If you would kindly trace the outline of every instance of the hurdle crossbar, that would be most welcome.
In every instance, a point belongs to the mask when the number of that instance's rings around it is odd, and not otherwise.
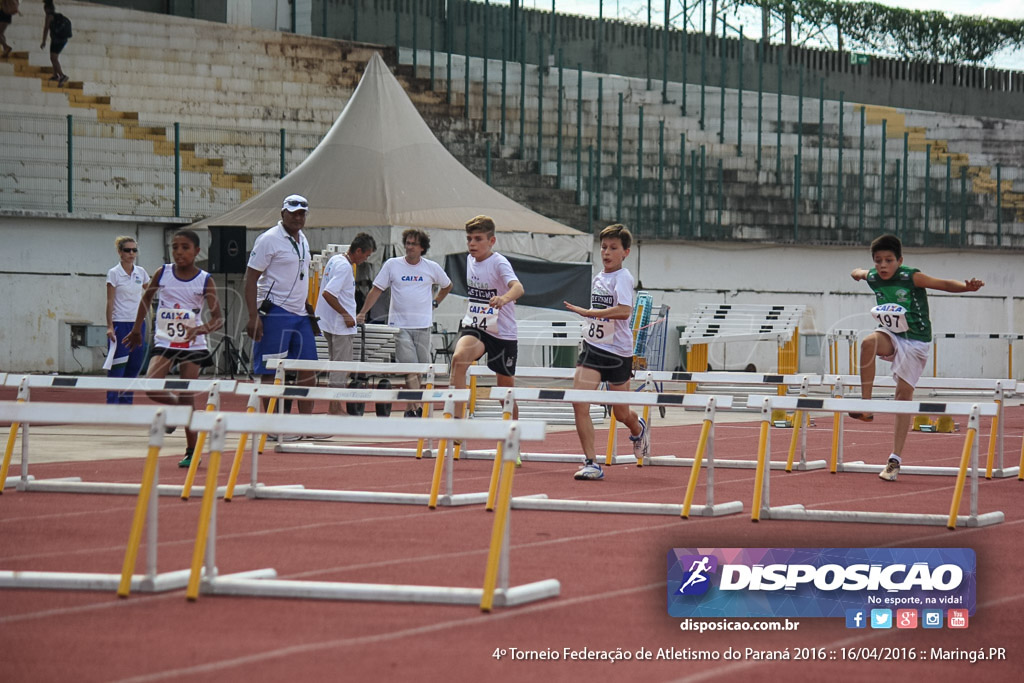
[[[992,399],[996,408],[989,435],[985,477],[989,479],[1015,477],[1021,472],[1018,466],[1004,466],[1004,406],[1006,399],[1013,397],[1017,389],[1017,381],[1010,379],[921,377],[915,388],[921,390],[928,390],[934,393],[941,390],[948,390],[960,394],[981,393]],[[845,388],[860,386],[860,377],[855,375],[825,375],[822,380],[822,385],[831,387],[840,396]],[[946,467],[914,467],[905,471],[920,474],[929,474],[941,476],[956,476],[958,468]],[[895,389],[896,381],[892,376],[876,377],[873,388]],[[842,451],[842,437],[838,441],[838,449]],[[844,471],[857,471],[857,469],[847,469]]]
[[[324,400],[353,401],[365,403],[381,403],[408,402],[428,404],[445,401],[448,397],[457,402],[469,400],[469,390],[426,389],[422,390],[394,390],[315,387],[300,387],[280,385],[258,385],[255,390],[257,396],[284,398],[299,400]],[[364,455],[427,458],[435,456],[432,442],[422,437],[416,437],[421,443],[415,448],[406,447],[348,446],[321,443],[313,444],[287,443],[279,441],[275,448],[275,452],[304,453],[323,453],[341,455]],[[424,410],[424,420],[430,416],[430,411]]]
[[[957,527],[958,524],[973,527],[987,526],[1003,522],[1004,514],[1000,511],[979,514],[977,489],[978,471],[978,449],[976,437],[981,415],[995,416],[995,406],[990,404],[948,403],[782,397],[749,397],[748,407],[761,407],[761,424],[751,521],[757,522],[761,519],[776,519],[806,521],[854,522]],[[855,411],[909,415],[918,414],[967,415],[969,420],[950,512],[948,515],[937,514],[881,512],[841,510],[808,510],[801,504],[772,507],[770,503],[770,468],[766,467],[771,458],[769,424],[772,409],[788,409],[817,410],[840,413]],[[969,515],[958,515],[961,491],[967,476],[971,476],[969,508]],[[877,474],[885,466],[875,465],[869,470]],[[906,467],[901,467],[900,473],[914,473]]]
[[[201,593],[334,600],[475,605],[488,612],[495,604],[508,607],[557,596],[561,585],[553,578],[518,586],[508,585],[509,541],[509,508],[512,474],[521,439],[538,440],[543,438],[544,425],[535,423],[440,420],[416,421],[418,426],[435,438],[502,438],[504,442],[504,465],[507,469],[491,539],[491,547],[486,564],[484,585],[481,589],[453,587],[219,577],[216,568],[216,501],[214,496],[205,496],[195,542],[192,565],[186,593],[187,600],[196,601]],[[207,487],[216,487],[217,464],[224,448],[226,432],[251,432],[262,428],[262,423],[272,422],[274,431],[289,434],[323,433],[324,419],[312,416],[204,413],[198,414],[192,428],[207,428],[211,433],[211,471],[207,481]],[[381,437],[393,435],[396,425],[373,419],[349,418],[341,420],[347,436],[364,437]]]
[[[732,407],[732,396],[702,396],[678,394],[662,394],[651,392],[616,392],[593,390],[565,390],[498,387],[491,390],[490,399],[522,401],[559,401],[575,403],[602,403],[609,405],[665,406],[706,410],[704,424],[695,462],[698,470],[706,451],[707,481],[707,504],[694,506],[691,501],[698,477],[691,475],[683,505],[669,504],[576,500],[563,500],[529,497],[515,498],[512,502],[513,507],[522,509],[639,514],[674,515],[683,517],[696,516],[720,516],[742,512],[742,502],[736,501],[715,505],[713,491],[713,475],[715,464],[713,455],[715,406]],[[583,456],[575,456],[578,464]],[[493,474],[491,488],[494,489]]]

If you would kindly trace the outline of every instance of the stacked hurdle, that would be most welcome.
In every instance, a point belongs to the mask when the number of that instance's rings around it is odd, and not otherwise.
[[[512,402],[527,401],[582,403],[601,403],[612,405],[677,407],[704,410],[704,420],[694,460],[696,465],[692,470],[682,504],[672,504],[552,499],[531,497],[513,498],[512,507],[524,509],[582,512],[671,515],[686,518],[693,516],[720,516],[742,512],[742,502],[736,501],[715,505],[714,500],[714,420],[716,407],[730,408],[733,400],[728,396],[698,396],[694,395],[624,392],[514,388],[499,387],[491,390],[490,398],[504,401],[510,406]],[[702,461],[707,463],[706,505],[693,505],[693,499]],[[495,488],[496,472],[492,476],[491,491]],[[504,414],[511,416],[510,407]],[[575,461],[580,464],[582,455]]]
[[[213,380],[135,379],[64,376],[20,375],[8,374],[5,381],[6,386],[18,386],[17,402],[30,402],[31,388],[56,388],[74,390],[115,391],[156,391],[202,393],[207,394],[207,405],[219,403],[219,391],[234,391],[237,383],[233,380]],[[15,422],[10,428],[3,460],[0,464],[0,480],[6,480],[17,434],[21,432],[21,475],[17,482],[18,491],[31,491],[136,495],[139,489],[138,485],[108,482],[82,482],[80,478],[37,480],[29,475],[29,464],[30,422],[19,423]],[[158,495],[175,496],[181,495],[181,486],[159,485]],[[64,419],[66,411],[60,411],[61,422],[73,423]]]
[[[503,473],[482,588],[289,580],[228,576],[219,576],[216,566],[216,496],[204,495],[186,595],[189,601],[196,601],[201,594],[240,595],[336,600],[378,601],[459,605],[473,604],[488,612],[495,606],[511,607],[557,596],[561,590],[558,580],[548,579],[518,586],[510,586],[508,580],[510,559],[509,516],[514,465],[521,440],[542,440],[546,428],[540,423],[441,420],[388,422],[361,418],[338,419],[322,416],[227,413],[195,413],[191,429],[211,432],[210,474],[206,483],[208,493],[216,489],[220,458],[224,450],[227,433],[252,433],[267,432],[285,434],[341,433],[348,437],[391,437],[397,434],[412,438],[416,435],[447,440],[497,438],[503,441]]]
[[[988,446],[986,469],[986,479],[1017,476],[1020,472],[1020,467],[1004,467],[1004,402],[1016,393],[1017,382],[1011,379],[959,378],[933,378],[921,377],[915,389],[935,392],[948,390],[959,394],[968,393],[983,393],[993,401],[996,411],[992,422]],[[838,465],[838,471],[855,472],[874,471],[872,466],[865,466],[861,463],[843,463],[843,424],[837,418],[834,423],[833,447],[832,458]],[[845,387],[860,387],[860,377],[853,375],[837,375],[822,377],[823,386],[832,387],[834,397],[842,398]],[[953,476],[957,475],[957,468],[949,467],[910,466],[900,470],[907,473]],[[874,388],[895,389],[896,383],[893,377],[875,377]],[[951,415],[939,416],[939,422],[952,419]]]
[[[935,333],[933,336],[933,350],[932,354],[933,364],[933,376],[937,376],[938,343],[939,339],[979,339],[994,340],[999,339],[1004,340],[1007,344],[1007,368],[1006,377],[1013,377],[1013,342],[1024,340],[1024,335],[1012,333]]]
[[[958,524],[973,527],[989,526],[1004,521],[1004,514],[1000,511],[978,514],[978,450],[977,437],[980,416],[993,416],[997,413],[995,404],[947,403],[931,403],[911,401],[890,401],[847,399],[820,399],[789,397],[749,397],[748,407],[761,409],[761,422],[752,508],[752,521],[771,519],[809,521],[852,522],[941,526],[955,529]],[[843,414],[851,411],[893,414],[932,414],[968,416],[968,425],[949,514],[904,513],[838,510],[807,510],[801,503],[772,507],[770,503],[770,432],[771,412],[778,409],[811,411],[817,410]],[[971,478],[969,508],[971,512],[966,517],[958,514],[968,469]],[[885,465],[874,465],[870,470],[877,474]],[[909,468],[901,467],[901,473],[910,472]]]
[[[157,559],[158,538],[157,509],[158,484],[157,461],[163,443],[166,426],[185,427],[190,423],[192,410],[184,406],[155,406],[101,405],[31,402],[0,402],[0,420],[25,424],[54,423],[81,425],[149,426],[149,444],[141,483],[134,487],[139,493],[121,573],[100,573],[33,571],[0,571],[0,588],[15,588],[77,590],[117,590],[119,595],[126,597],[130,591],[159,592],[179,589],[186,586],[190,573],[188,569],[163,573],[158,572]],[[140,576],[134,573],[144,526],[147,530],[146,572]]]

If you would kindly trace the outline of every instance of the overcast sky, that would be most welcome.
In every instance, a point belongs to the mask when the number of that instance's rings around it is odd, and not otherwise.
[[[934,10],[946,12],[1011,19],[1024,19],[1024,0],[873,0],[881,4],[918,10]],[[631,15],[646,19],[647,0],[604,0],[604,14],[606,18]],[[558,12],[591,16],[598,16],[600,0],[556,0],[555,5]],[[1024,70],[1024,50],[1000,53],[991,66],[1020,70]],[[525,7],[550,10],[552,0],[522,0]],[[662,20],[663,0],[652,0],[652,13],[659,24]],[[760,26],[746,27],[746,34],[756,38]],[[678,12],[681,5],[681,0],[672,0],[672,12]],[[495,0],[495,4],[507,4],[507,0]],[[694,5],[700,0],[690,0]],[[706,4],[710,8],[710,0]]]

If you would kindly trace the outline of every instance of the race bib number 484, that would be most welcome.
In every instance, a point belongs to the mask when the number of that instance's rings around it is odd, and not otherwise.
[[[157,310],[156,325],[156,338],[165,341],[173,348],[188,348],[190,343],[187,339],[188,330],[197,326],[197,316],[191,309],[179,309],[161,308]]]
[[[470,301],[468,304],[467,312],[462,321],[463,327],[471,327],[486,331],[496,331],[499,310],[487,303]]]
[[[872,316],[877,320],[879,324],[892,332],[897,333],[907,332],[909,328],[906,317],[907,312],[905,308],[897,304],[883,304],[874,307],[871,311]]]

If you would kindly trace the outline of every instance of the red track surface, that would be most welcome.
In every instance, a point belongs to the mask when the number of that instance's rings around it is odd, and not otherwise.
[[[516,585],[553,577],[562,582],[560,598],[485,614],[468,607],[203,596],[190,604],[181,590],[159,595],[136,593],[124,601],[104,592],[0,590],[0,671],[4,681],[202,681],[351,680],[477,681],[546,680],[726,681],[754,676],[767,681],[902,679],[910,676],[958,682],[971,675],[990,681],[1020,681],[1023,671],[1024,553],[1019,552],[1024,484],[1014,478],[981,483],[979,511],[1004,510],[1006,523],[982,529],[773,521],[750,523],[753,470],[717,469],[715,502],[743,501],[744,514],[713,519],[528,511],[512,511],[511,584]],[[978,609],[966,631],[849,631],[841,619],[802,619],[796,632],[685,632],[665,608],[666,552],[673,547],[767,547],[971,547],[978,555]],[[480,587],[493,517],[479,506],[430,510],[411,506],[239,499],[219,506],[217,558],[221,574],[273,566],[281,578]],[[133,497],[8,491],[0,497],[0,569],[119,572],[135,501]],[[948,513],[953,478],[907,475],[890,485],[870,474],[772,473],[772,504],[803,503],[809,508]],[[268,453],[260,460],[260,480],[267,485],[302,483],[305,487],[427,493],[434,461],[403,458]],[[575,464],[527,463],[515,475],[514,494],[546,493],[552,498],[681,503],[689,468],[623,466],[608,468],[602,482],[574,482]],[[796,647],[825,648],[837,658],[819,662],[725,661],[525,661],[491,657],[496,649],[562,650],[708,650],[723,653],[729,648],[794,651]],[[160,570],[188,567],[201,502],[161,498],[159,506]],[[1006,647],[1007,661],[843,662],[840,648],[889,646],[970,650]],[[80,476],[86,481],[140,481],[141,459],[32,465],[34,476]],[[881,462],[891,445],[892,418],[880,416],[870,425],[846,421],[846,459]],[[956,465],[964,435],[912,434],[906,452],[909,464]],[[717,458],[754,458],[757,441],[757,422],[717,426]],[[699,427],[655,427],[653,453],[691,457]],[[486,491],[491,462],[464,460],[455,464],[455,493]],[[1020,454],[1024,408],[1007,411],[1007,465],[1015,465]],[[809,459],[828,459],[831,420],[821,419],[809,434]],[[523,450],[579,452],[574,433],[558,433]],[[161,483],[181,483],[183,474],[169,454],[160,463]],[[774,460],[785,458],[790,431],[772,430]],[[702,481],[695,503],[705,501]],[[629,452],[624,436],[618,452]],[[247,462],[240,481],[248,481]]]

